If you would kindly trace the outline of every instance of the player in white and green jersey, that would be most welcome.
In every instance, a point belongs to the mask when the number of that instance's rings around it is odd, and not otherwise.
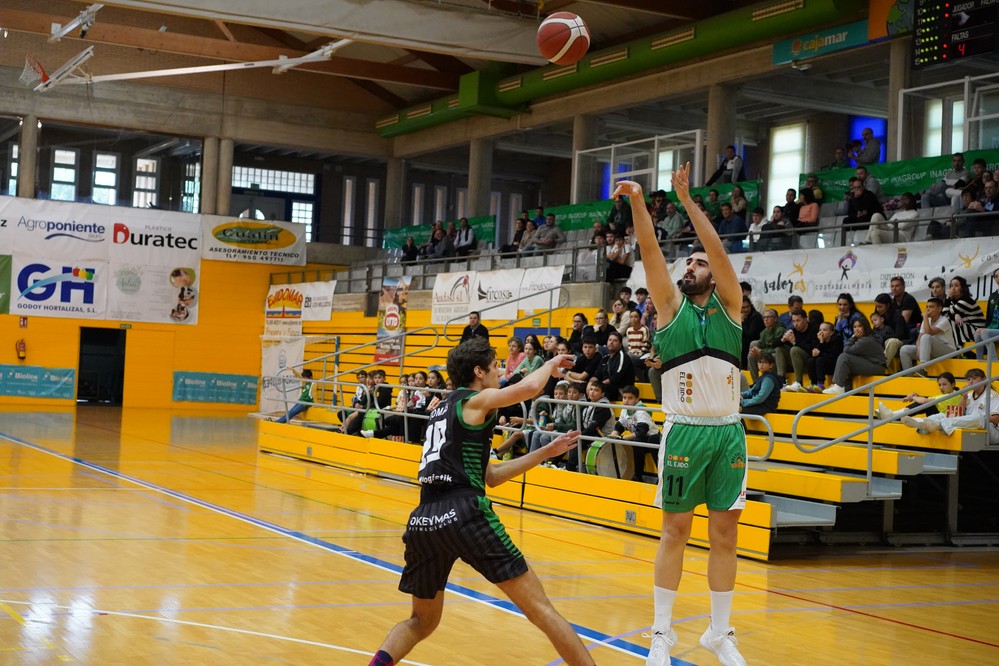
[[[745,504],[746,474],[746,441],[739,414],[739,360],[741,349],[741,314],[742,292],[738,277],[711,222],[689,197],[689,164],[676,170],[672,177],[673,189],[688,214],[703,247],[695,246],[686,260],[686,268],[677,290],[658,242],[640,184],[628,181],[620,182],[613,196],[628,195],[646,272],[647,288],[658,312],[658,328],[653,339],[654,350],[662,362],[662,398],[665,420],[659,456],[659,485],[656,502],[664,509],[661,536],[655,564],[654,618],[647,666],[669,666],[669,651],[679,639],[671,625],[672,609],[682,573],[684,548],[689,538],[695,506],[705,503],[708,509],[710,547],[708,578],[711,600],[711,622],[699,641],[726,666],[746,666],[729,623],[736,572],[737,525]]]

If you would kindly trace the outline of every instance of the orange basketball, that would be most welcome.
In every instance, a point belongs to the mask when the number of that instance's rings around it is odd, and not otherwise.
[[[554,64],[563,65],[570,65],[579,61],[589,49],[590,39],[588,28],[582,19],[575,14],[568,12],[556,12],[546,18],[539,27],[536,39],[540,55]]]

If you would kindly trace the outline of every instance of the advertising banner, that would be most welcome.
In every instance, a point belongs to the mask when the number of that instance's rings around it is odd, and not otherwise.
[[[442,273],[437,275],[433,288],[431,309],[432,311],[431,324],[445,324],[451,319],[463,317],[473,310],[472,303],[473,293],[472,288],[476,279],[476,271],[467,271],[455,273]]]
[[[0,197],[0,219],[6,219],[13,233],[13,254],[18,255],[48,257],[65,261],[90,260],[108,260],[111,241],[111,226],[107,207],[9,197]]]
[[[521,296],[521,283],[524,276],[524,269],[507,269],[494,271],[476,273],[473,291],[473,302],[469,310],[481,310],[483,319],[513,319],[517,317],[520,302],[515,300]]]
[[[10,365],[0,365],[0,395],[9,396],[34,397],[69,399],[75,399],[76,395],[75,389],[76,373],[75,368],[48,368],[36,366]]]
[[[303,283],[297,285],[303,291],[302,316],[302,321],[319,321],[330,322],[332,315],[332,304],[336,285],[335,281],[327,281]]]
[[[107,288],[107,319],[161,323],[196,324],[198,320],[200,258],[191,265],[171,267],[113,262],[110,266],[110,277]]]
[[[237,404],[254,404],[256,400],[258,377],[248,375],[175,371],[173,379],[173,401]]]
[[[518,303],[519,309],[527,311],[534,310],[545,310],[559,305],[559,298],[558,291],[548,293],[550,289],[561,286],[565,266],[546,266],[526,269],[524,273],[520,288],[520,297],[533,296],[529,298],[525,298]]]
[[[427,242],[430,235],[431,224],[422,224],[383,230],[383,239],[382,248],[387,249],[402,248],[405,244],[407,237],[412,236],[416,245],[418,246]],[[488,242],[493,242],[496,228],[495,217],[491,216],[469,217],[469,224],[473,231],[481,249]],[[458,220],[454,220],[455,226],[459,227]]]
[[[225,261],[303,266],[306,262],[306,225],[279,221],[260,221],[205,215],[202,219],[202,258]]]
[[[753,294],[772,304],[784,303],[791,294],[802,295],[805,304],[835,303],[840,293],[850,293],[856,301],[870,303],[879,293],[888,293],[891,279],[900,275],[906,282],[906,291],[922,302],[929,297],[928,281],[937,275],[948,281],[955,276],[961,276],[968,280],[972,297],[981,300],[986,300],[992,289],[991,273],[999,266],[999,249],[987,238],[977,239],[958,239],[937,243],[919,243],[907,245],[877,245],[774,252],[758,255],[752,253],[728,255],[740,279],[751,283]],[[646,285],[644,265],[637,261],[628,285],[635,288]],[[672,280],[680,279],[685,269],[685,260],[679,260],[670,266]]]
[[[17,254],[12,260],[9,314],[94,319],[104,319],[106,314],[107,279],[108,265],[105,261],[88,260],[76,262],[48,259],[36,259]]]
[[[299,396],[301,389],[301,381],[295,376],[289,367],[300,367],[304,359],[305,337],[294,337],[272,338],[265,334],[262,342],[261,373],[262,378],[259,408],[261,412],[267,413],[286,410]]]
[[[179,266],[195,266],[201,258],[201,223],[199,217],[194,215],[124,208],[111,210],[115,213],[110,229],[111,242],[108,248],[110,262],[133,265]]]
[[[867,44],[869,40],[867,19],[859,22],[818,31],[778,42],[773,45],[773,65],[779,65],[788,64],[796,61],[808,59]]]
[[[409,277],[384,277],[382,283],[378,313],[377,342],[373,361],[387,365],[399,365],[404,346],[408,307]]]
[[[0,314],[8,314],[10,301],[11,281],[12,257],[8,255],[0,255]]]

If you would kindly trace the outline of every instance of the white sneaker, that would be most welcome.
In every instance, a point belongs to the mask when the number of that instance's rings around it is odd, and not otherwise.
[[[786,385],[782,388],[782,392],[799,392],[802,388],[799,382],[796,381]]]
[[[921,428],[925,431],[923,434],[930,432],[940,431],[942,428],[938,421],[931,419],[922,419]]]
[[[904,425],[908,427],[915,428],[920,428],[922,424],[921,420],[908,415],[900,417],[900,422]]]
[[[373,430],[361,430],[360,433],[363,437],[367,438],[371,438],[375,435]]]
[[[671,661],[669,653],[671,649],[678,641],[677,635],[674,629],[670,627],[667,632],[655,632],[651,634],[643,634],[643,637],[651,637],[651,642],[650,649],[646,662],[646,666],[671,666]]]
[[[746,662],[737,649],[737,640],[734,634],[734,629],[730,628],[724,633],[715,633],[709,625],[700,639],[701,646],[713,653],[718,659],[722,666],[746,666]]]
[[[844,393],[846,389],[836,384],[834,384],[823,390],[822,389],[822,394],[831,395],[840,395]]]
[[[888,420],[893,418],[894,414],[892,410],[886,406],[883,402],[878,402],[878,415],[879,419],[884,420]]]

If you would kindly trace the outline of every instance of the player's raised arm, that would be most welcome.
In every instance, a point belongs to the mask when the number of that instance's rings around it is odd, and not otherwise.
[[[693,225],[699,241],[707,254],[715,286],[715,291],[729,315],[736,322],[741,321],[742,291],[735,271],[713,224],[694,202],[689,193],[689,182],[690,166],[689,162],[674,171],[671,178],[673,189],[687,213]]]
[[[646,207],[642,186],[634,181],[619,181],[611,198],[623,195],[629,198],[637,241],[641,249],[642,259],[646,274],[647,289],[659,315],[659,326],[663,326],[671,320],[679,305],[679,292],[674,284],[655,232],[654,225]]]
[[[502,388],[485,388],[468,400],[464,408],[464,417],[466,422],[476,424],[484,422],[487,414],[493,410],[512,405],[535,398],[543,391],[550,377],[562,377],[563,369],[572,368],[575,358],[571,355],[557,355],[519,382]]]

